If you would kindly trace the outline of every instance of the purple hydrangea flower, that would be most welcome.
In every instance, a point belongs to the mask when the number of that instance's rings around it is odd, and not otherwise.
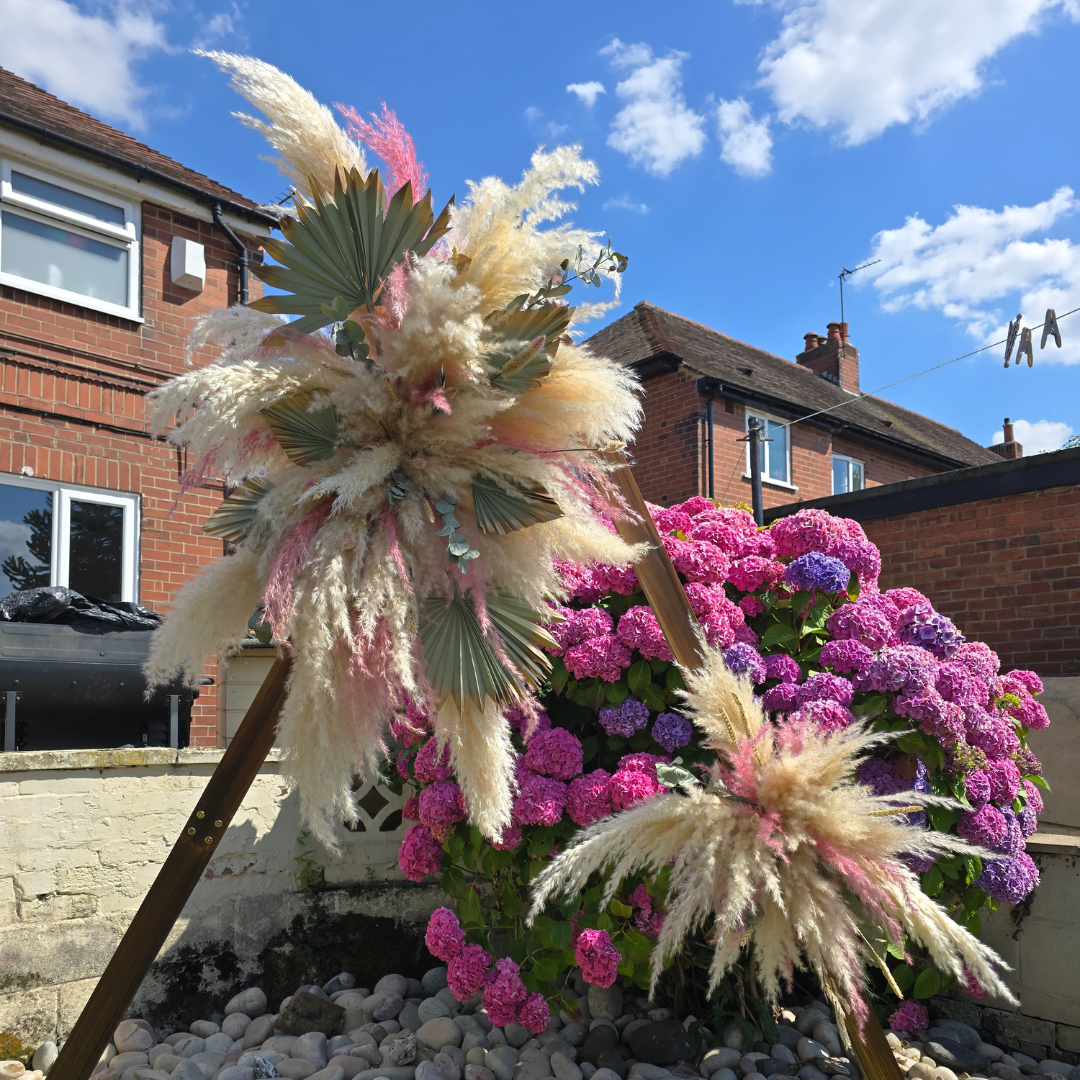
[[[1009,904],[1019,904],[1038,884],[1040,879],[1038,869],[1034,862],[1026,852],[1022,852],[1014,857],[991,861],[986,864],[976,885],[996,899]]]
[[[599,722],[607,734],[629,738],[646,726],[649,718],[649,709],[642,702],[628,697],[621,705],[606,707],[599,710]]]
[[[850,705],[853,699],[853,686],[849,680],[826,672],[819,672],[810,676],[797,690],[796,701],[800,706],[810,701],[834,701],[845,706]]]
[[[830,640],[822,647],[819,659],[822,665],[844,673],[861,672],[866,670],[873,661],[873,654],[870,648],[856,640]]]
[[[691,722],[681,715],[671,712],[664,712],[659,714],[653,726],[652,733],[653,739],[666,750],[670,752],[689,743],[693,730]]]
[[[818,590],[830,593],[839,593],[847,589],[851,574],[847,566],[838,559],[815,551],[811,551],[794,559],[785,570],[785,582],[790,589],[810,591]]]
[[[897,633],[903,643],[920,646],[927,649],[940,659],[948,659],[956,654],[965,639],[950,619],[937,613],[929,604],[917,604],[903,611],[897,624]]]
[[[802,678],[802,672],[798,663],[791,657],[783,653],[777,653],[764,657],[764,661],[767,677],[779,679],[781,683],[796,683]]]
[[[741,642],[737,642],[724,649],[722,654],[725,665],[736,674],[747,674],[753,683],[762,683],[767,676],[766,666],[758,652],[751,645]]]

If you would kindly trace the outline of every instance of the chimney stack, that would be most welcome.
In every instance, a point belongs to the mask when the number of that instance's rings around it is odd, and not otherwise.
[[[805,349],[795,357],[796,362],[853,393],[859,393],[859,351],[849,343],[849,328],[847,323],[831,322],[827,326],[827,334],[823,336],[812,332],[804,335]]]
[[[1023,445],[1015,441],[1014,428],[1010,418],[1006,417],[1003,423],[1003,442],[991,445],[988,449],[1007,460],[1017,459],[1023,456]]]

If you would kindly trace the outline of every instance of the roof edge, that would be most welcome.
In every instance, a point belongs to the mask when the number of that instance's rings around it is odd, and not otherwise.
[[[233,214],[272,229],[279,226],[278,220],[274,217],[225,197],[217,195],[153,168],[55,131],[43,125],[33,123],[0,110],[0,124],[34,135],[38,140],[91,158],[133,175],[137,181],[145,179],[184,193],[200,204],[211,206],[216,203],[230,210]]]
[[[1080,447],[979,466],[959,469],[914,479],[767,509],[764,516],[767,523],[805,508],[816,508],[859,521],[871,520],[1080,483]]]

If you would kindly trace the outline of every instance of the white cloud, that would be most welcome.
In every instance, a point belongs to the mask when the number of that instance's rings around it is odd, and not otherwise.
[[[1071,188],[1062,187],[1046,200],[1030,207],[1008,206],[998,211],[960,204],[941,225],[932,226],[916,214],[908,218],[903,226],[876,234],[871,257],[882,262],[866,270],[864,279],[874,282],[886,311],[895,312],[908,306],[938,312],[960,322],[972,337],[984,345],[1004,337],[1007,323],[1018,312],[1024,313],[1026,326],[1041,326],[1047,307],[1060,314],[1080,305],[1080,246],[1067,239],[1045,238],[1047,230],[1080,208]],[[1063,346],[1059,351],[1050,338],[1044,351],[1035,343],[1035,361],[1080,363],[1080,316],[1061,323]]]
[[[634,201],[629,195],[624,195],[619,197],[608,199],[603,205],[603,209],[608,210],[627,210],[642,215],[648,214],[649,208],[646,204]]]
[[[541,119],[544,114],[540,108],[533,106],[529,106],[524,111],[525,118],[528,122],[533,123]]]
[[[630,69],[628,77],[616,85],[616,94],[627,102],[612,122],[607,145],[625,154],[634,162],[657,176],[668,176],[684,159],[699,155],[706,141],[705,118],[689,107],[682,92],[681,65],[688,54],[673,51],[664,57],[656,58],[647,44],[626,45],[615,37],[600,53],[611,57],[614,66]]]
[[[1075,20],[1080,20],[1080,5],[1074,0],[772,0],[786,11],[779,34],[767,48],[759,69],[784,122],[803,122],[819,127],[839,126],[843,142],[853,146],[878,136],[890,125],[925,120],[934,112],[978,92],[984,83],[986,62],[1018,36],[1036,31],[1045,13],[1060,6]]]
[[[717,132],[721,142],[721,159],[741,175],[754,178],[764,177],[772,170],[771,153],[772,143],[768,118],[754,121],[750,104],[741,97],[732,101],[720,99],[716,112]]]
[[[1034,422],[1021,419],[1013,421],[1015,439],[1023,446],[1024,454],[1028,455],[1058,450],[1062,448],[1067,440],[1075,434],[1074,429],[1067,423],[1042,419]],[[1001,444],[1004,440],[1003,429],[999,429],[992,437],[992,444]]]
[[[552,139],[557,139],[568,130],[568,125],[558,123],[551,121],[546,126],[547,131]]]
[[[243,15],[237,4],[233,2],[228,11],[222,11],[205,20],[202,29],[201,36],[193,42],[192,49],[206,49],[212,47],[223,38],[235,36],[246,45],[246,36],[242,31]]]
[[[147,90],[141,86],[132,67],[135,62],[154,52],[167,48],[165,28],[148,13],[124,2],[116,3],[108,14],[86,14],[65,0],[2,0],[3,28],[0,34],[0,65],[39,85],[64,100],[93,113],[140,128],[146,126],[143,105]]]
[[[566,86],[566,91],[575,95],[590,108],[594,105],[599,95],[607,92],[603,83],[594,80],[583,83],[570,84]]]

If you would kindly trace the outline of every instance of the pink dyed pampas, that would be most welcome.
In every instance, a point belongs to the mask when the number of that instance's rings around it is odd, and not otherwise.
[[[393,195],[407,183],[411,183],[414,204],[422,198],[427,189],[428,174],[417,159],[414,142],[392,109],[383,101],[381,117],[371,112],[371,122],[367,121],[350,105],[337,104],[336,108],[346,120],[348,133],[366,145],[385,163],[387,172],[385,181],[388,195]]]

